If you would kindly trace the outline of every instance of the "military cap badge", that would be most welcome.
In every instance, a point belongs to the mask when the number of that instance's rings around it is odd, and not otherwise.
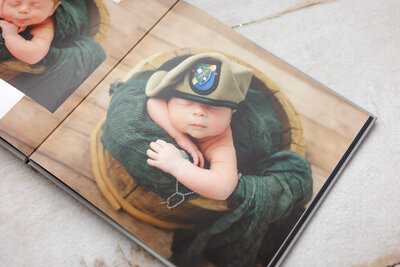
[[[221,63],[219,62],[210,62],[206,63],[196,63],[191,69],[191,74],[189,80],[189,84],[193,91],[199,94],[203,95],[207,95],[216,89],[218,85]]]

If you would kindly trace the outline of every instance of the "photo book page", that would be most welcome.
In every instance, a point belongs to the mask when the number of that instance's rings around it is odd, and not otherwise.
[[[175,4],[176,0],[150,0],[145,2],[135,0],[122,2],[110,0],[68,0],[53,8],[54,1],[43,1],[55,10],[46,9],[42,17],[53,20],[54,37],[47,42],[48,50],[35,64],[29,56],[38,52],[24,49],[23,55],[18,54],[6,40],[4,26],[0,27],[0,77],[2,93],[1,102],[7,103],[7,107],[2,104],[2,115],[0,121],[0,136],[7,145],[15,148],[20,157],[28,157],[46,138],[79,104],[96,86],[162,17]],[[28,42],[34,40],[32,32],[36,32],[33,26],[27,25],[26,29],[18,34],[21,42]],[[18,10],[18,6],[13,7],[11,1],[4,1],[3,13],[15,14]],[[20,101],[15,101],[14,94],[25,95]],[[5,23],[6,19],[1,17],[0,21]],[[16,92],[2,96],[6,92]]]
[[[101,44],[103,59],[87,74],[82,74],[78,63],[60,63],[54,71],[66,69],[67,77],[54,80],[52,66],[45,66],[44,74],[20,74],[9,80],[2,78],[1,106],[0,113],[0,138],[27,156],[27,163],[60,186],[168,266],[274,266],[282,260],[336,179],[350,157],[374,123],[375,117],[252,42],[211,16],[183,1],[123,1],[119,3],[103,0],[108,30]],[[60,105],[43,101],[59,88]],[[18,81],[19,75],[32,77],[33,83]],[[58,53],[63,54],[64,45],[60,45]],[[74,73],[87,77],[74,78]],[[65,61],[77,59],[69,55]]]

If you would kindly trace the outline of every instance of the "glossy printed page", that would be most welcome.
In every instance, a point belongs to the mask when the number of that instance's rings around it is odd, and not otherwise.
[[[179,2],[168,13],[62,123],[30,157],[33,162],[68,186],[159,255],[183,266],[196,263],[239,264],[246,266],[259,262],[263,264],[270,261],[305,209],[310,205],[329,178],[331,182],[349,148],[365,125],[371,121],[371,116],[322,85],[253,43],[212,17],[184,2]],[[222,96],[212,95],[229,83],[229,88],[242,88],[238,84],[247,84],[243,69],[250,69],[253,73],[245,102],[236,108],[231,125],[237,157],[237,164],[241,177],[235,190],[226,201],[216,201],[200,197],[175,207],[182,200],[192,196],[177,179],[194,191],[198,190],[187,183],[179,176],[161,167],[148,167],[146,151],[156,133],[146,128],[152,122],[147,115],[145,88],[174,90],[173,96],[218,107],[238,100],[237,93],[223,91]],[[202,146],[203,139],[190,132],[200,151],[211,164],[216,155],[208,153]],[[163,136],[170,144],[176,141],[167,134]],[[254,198],[248,188],[257,188]],[[244,258],[242,251],[248,251]],[[183,81],[192,83],[181,85]]]
[[[19,21],[12,21],[12,14],[20,14],[23,5],[12,6],[10,1],[4,1],[4,19],[2,23],[2,34],[0,38],[0,73],[2,96],[2,101],[7,103],[7,107],[2,105],[3,114],[0,118],[0,137],[20,151],[24,156],[29,156],[45,139],[79,104],[115,66],[160,19],[175,4],[176,0],[124,1],[102,0],[87,0],[83,1],[69,0],[56,7],[53,14],[48,9],[47,20],[33,26],[29,25],[25,28]],[[6,42],[8,37],[9,27],[18,26],[18,31],[22,31],[19,36],[20,42],[34,43],[35,35],[42,36],[43,27],[49,27],[48,19],[53,27],[54,37],[47,42],[50,46],[48,53],[41,58],[37,64],[32,62],[29,55],[37,55],[37,51],[24,49],[22,54],[15,50],[19,43]],[[17,102],[14,97],[15,94],[21,95],[25,96]],[[48,4],[53,5],[54,1],[42,1]]]

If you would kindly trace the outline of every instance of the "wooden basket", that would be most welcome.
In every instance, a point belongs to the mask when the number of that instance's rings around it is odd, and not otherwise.
[[[90,1],[88,1],[88,9],[90,24],[90,28],[89,35],[96,43],[102,44],[105,40],[108,34],[109,28],[109,15],[105,5],[102,0],[96,0]],[[1,78],[6,81],[8,81],[12,79],[21,73],[29,73],[38,74],[42,73],[46,70],[46,66],[33,66],[29,64],[16,59],[12,59],[4,62],[0,62],[0,68]]]
[[[139,219],[155,226],[167,229],[190,228],[203,219],[220,213],[228,210],[228,206],[226,201],[218,201],[200,197],[186,202],[173,209],[167,209],[165,204],[159,205],[164,199],[136,183],[123,166],[115,159],[114,159],[104,147],[100,139],[102,135],[102,128],[105,118],[96,126],[91,137],[91,153],[93,168],[93,172],[98,186],[100,190],[112,207],[117,210],[121,209],[133,216]],[[254,70],[254,76],[258,78],[258,83],[252,84],[254,89],[264,90],[268,101],[276,113],[276,115],[281,124],[283,134],[281,144],[281,150],[291,150],[299,154],[304,156],[304,140],[303,133],[299,117],[290,101],[268,77],[248,64],[230,55],[223,54],[233,61],[251,68]],[[155,55],[142,61],[126,75],[125,81],[135,73],[141,71],[155,69],[159,67],[166,61],[175,57],[190,54],[196,54],[204,52],[213,52],[212,50],[188,48],[186,49],[180,49]]]

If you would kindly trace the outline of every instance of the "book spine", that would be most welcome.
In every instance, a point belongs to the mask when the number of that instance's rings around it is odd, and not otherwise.
[[[0,145],[4,147],[4,148],[8,150],[23,161],[25,163],[29,162],[28,161],[28,159],[26,155],[25,155],[16,148],[10,144],[2,138],[0,136]]]

